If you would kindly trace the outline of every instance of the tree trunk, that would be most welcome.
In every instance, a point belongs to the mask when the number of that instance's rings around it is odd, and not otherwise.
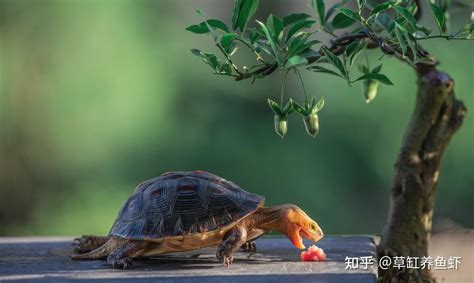
[[[418,70],[418,91],[415,108],[405,134],[395,167],[393,182],[391,188],[391,198],[387,224],[383,232],[379,249],[379,257],[386,255],[391,257],[400,256],[422,257],[428,255],[428,245],[432,222],[436,186],[438,182],[440,162],[444,151],[453,135],[461,126],[466,109],[462,101],[456,100],[453,89],[454,81],[446,74],[439,71],[434,67],[420,66]],[[386,270],[380,268],[380,277],[383,282],[431,282],[435,280],[428,269],[398,269],[393,267]]]

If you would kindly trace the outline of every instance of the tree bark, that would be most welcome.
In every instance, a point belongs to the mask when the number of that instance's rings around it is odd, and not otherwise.
[[[453,80],[445,73],[438,71],[435,66],[425,66],[418,66],[418,90],[415,108],[407,128],[395,166],[394,176],[391,188],[390,204],[387,223],[384,229],[379,248],[379,257],[387,255],[393,259],[394,256],[404,256],[419,257],[428,256],[428,246],[433,214],[436,186],[438,182],[440,164],[443,153],[452,137],[461,125],[466,112],[463,102],[456,99],[453,88],[454,84]],[[382,282],[431,282],[436,281],[428,269],[399,269],[391,267],[385,270],[380,268],[379,274]]]

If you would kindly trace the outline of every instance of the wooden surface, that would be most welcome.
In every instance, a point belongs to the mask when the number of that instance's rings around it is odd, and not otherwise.
[[[88,261],[73,261],[68,258],[72,251],[71,238],[44,237],[24,238],[0,238],[0,282],[31,280],[47,282],[80,281],[111,281],[168,282],[237,282],[241,283],[264,282],[376,282],[376,269],[374,265],[366,270],[346,270],[345,260],[346,256],[358,257],[363,256],[375,256],[375,246],[373,237],[361,236],[328,236],[318,242],[318,246],[324,249],[327,255],[327,260],[323,262],[300,262],[300,251],[294,248],[287,238],[273,237],[263,237],[257,241],[257,253],[236,253],[233,265],[228,269],[222,266],[215,258],[215,249],[205,249],[186,253],[174,254],[147,259],[139,259],[134,262],[135,270],[114,270],[102,260]],[[311,244],[305,241],[306,247]]]

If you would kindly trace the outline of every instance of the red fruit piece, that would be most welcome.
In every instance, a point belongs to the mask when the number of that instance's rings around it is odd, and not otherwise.
[[[305,251],[301,252],[301,260],[304,261],[323,261],[326,259],[326,255],[322,249],[314,245],[310,246],[307,251]]]

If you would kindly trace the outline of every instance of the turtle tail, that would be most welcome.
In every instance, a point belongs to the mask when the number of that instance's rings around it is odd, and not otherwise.
[[[111,238],[104,244],[96,249],[84,254],[76,255],[72,255],[70,259],[77,260],[97,259],[101,259],[107,257],[110,253],[113,250],[118,246],[121,244],[115,239]]]

